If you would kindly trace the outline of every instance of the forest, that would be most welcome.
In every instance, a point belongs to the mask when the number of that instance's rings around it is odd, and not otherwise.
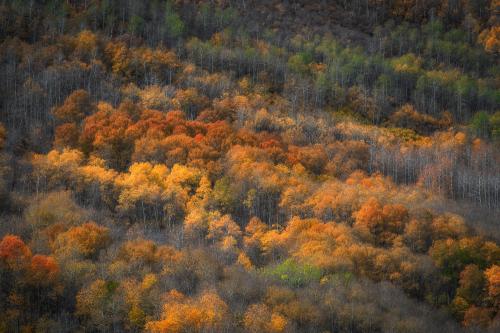
[[[500,332],[500,0],[479,0],[0,0],[0,333],[88,332],[211,333],[265,333]]]

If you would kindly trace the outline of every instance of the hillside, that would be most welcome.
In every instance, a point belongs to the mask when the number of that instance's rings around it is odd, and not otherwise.
[[[499,0],[284,1],[92,0],[0,0],[0,332],[496,332],[500,331],[500,4]]]

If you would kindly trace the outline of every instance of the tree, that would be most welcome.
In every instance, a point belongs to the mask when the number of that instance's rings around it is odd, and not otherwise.
[[[226,152],[232,144],[234,137],[234,131],[226,121],[216,121],[218,122],[207,124],[207,132],[205,136],[204,141],[207,145],[213,148],[219,152]]]
[[[492,138],[498,142],[500,139],[500,111],[496,112],[490,116],[490,122],[492,130],[491,132],[492,134]]]
[[[356,220],[354,226],[354,228],[358,230],[364,235],[369,237],[375,244],[382,245],[389,245],[393,243],[396,237],[402,233],[408,219],[408,211],[403,205],[399,204],[391,205],[391,204],[382,206],[376,199],[372,197],[361,206],[360,210],[354,214]]]
[[[468,229],[463,218],[455,214],[447,213],[442,215],[441,215],[434,218],[431,223],[432,238],[436,240],[437,239],[449,239],[447,238],[458,239],[464,237],[467,233]]]
[[[405,226],[404,238],[406,243],[412,251],[423,253],[426,253],[428,249],[432,244],[432,237],[431,226],[430,221],[426,220],[419,220],[413,219]]]
[[[273,267],[266,269],[265,273],[285,283],[291,287],[298,288],[308,285],[315,282],[319,282],[323,274],[322,270],[314,266],[307,264],[299,264],[292,259],[288,259],[283,262]]]
[[[463,325],[467,327],[486,328],[490,322],[491,314],[491,309],[474,306],[471,306],[465,313],[464,316]]]
[[[143,163],[135,163],[130,166],[128,173],[122,175],[116,179],[116,185],[121,189],[118,201],[119,205],[118,208],[123,211],[135,214],[135,211],[140,210],[139,216],[141,216],[144,221],[151,216],[158,222],[163,215],[163,192],[165,187],[164,180],[168,177],[169,171],[165,165],[160,164],[156,165],[146,162]]]
[[[294,217],[287,224],[286,228],[281,232],[275,229],[269,230],[260,237],[261,250],[267,258],[278,260],[287,256],[286,252],[300,264],[307,264],[312,265],[313,277],[317,272],[317,268],[327,271],[342,270],[348,270],[353,269],[353,260],[356,259],[356,253],[351,253],[351,247],[355,242],[350,228],[344,225],[333,223],[325,223],[315,218],[305,219]],[[257,231],[253,239],[263,231]]]
[[[33,180],[35,184],[35,190],[36,192],[47,189],[59,189],[61,188],[68,189],[69,185],[74,181],[74,177],[78,174],[78,169],[83,163],[84,156],[79,150],[73,149],[63,149],[62,151],[52,150],[47,155],[33,154],[31,158],[31,162],[33,166]]]
[[[489,296],[497,307],[500,306],[500,266],[496,265],[493,265],[485,271],[486,279],[487,277],[488,287],[488,294]]]
[[[107,167],[105,160],[94,155],[95,156],[90,156],[86,164],[78,168],[77,177],[77,185],[75,189],[79,197],[87,203],[92,205],[95,207],[100,207],[104,206],[110,209],[115,209],[117,202],[118,190],[115,185],[115,182],[118,177],[118,172]]]
[[[74,47],[74,51],[77,56],[84,61],[89,62],[97,57],[98,47],[98,39],[96,35],[92,32],[88,30],[83,30],[73,39]]]
[[[297,152],[296,159],[308,170],[317,175],[322,174],[327,163],[328,158],[324,149],[321,145],[315,145],[315,146],[300,148]],[[294,151],[290,148],[291,152]]]
[[[233,190],[231,184],[231,180],[226,176],[216,180],[213,190],[213,200],[217,207],[223,212],[231,212],[231,211],[235,205],[236,201],[236,194]]]
[[[183,110],[186,115],[186,118],[191,120],[195,119],[198,115],[199,110],[203,109],[208,105],[208,101],[206,97],[200,94],[196,88],[189,88],[187,89],[180,89],[175,92],[175,96],[172,101],[179,109]]]
[[[151,316],[158,306],[158,302],[161,302],[160,295],[160,291],[158,287],[158,277],[155,273],[150,273],[145,275],[143,279],[139,280],[128,278],[124,281],[120,283],[119,292],[124,294],[124,297],[128,312],[126,328],[134,330],[143,330],[146,322],[147,318]]]
[[[104,159],[108,161],[112,167],[122,170],[129,164],[133,146],[133,139],[127,134],[127,130],[133,122],[129,113],[121,109],[115,110],[111,105],[102,102],[97,106],[98,111],[90,116],[86,117],[83,125],[80,137],[80,142],[82,149],[85,153],[95,152]],[[121,106],[126,107],[123,103]]]
[[[491,134],[491,126],[489,116],[486,112],[482,111],[483,112],[477,112],[474,116],[471,122],[471,127],[477,136],[483,138],[489,138]]]
[[[29,273],[28,282],[38,286],[45,286],[50,285],[54,283],[58,277],[59,273],[59,267],[56,261],[53,257],[49,256],[41,255],[37,254],[31,258],[31,262],[29,268]]]
[[[132,75],[131,70],[129,66],[131,56],[130,56],[128,47],[122,42],[115,42],[109,41],[105,48],[105,54],[113,72],[119,74],[129,77]]]
[[[133,34],[139,35],[142,33],[144,24],[144,20],[141,16],[137,15],[134,15],[130,18],[129,23],[129,31]]]
[[[168,90],[158,85],[151,85],[141,90],[140,89],[138,93],[140,100],[140,105],[146,110],[143,113],[147,110],[153,109],[154,110],[167,111],[167,109],[171,104],[171,100],[167,96]]]
[[[478,266],[479,268],[484,269],[488,262],[487,248],[480,238],[476,237],[466,237],[459,240],[447,239],[434,241],[433,245],[429,250],[429,254],[434,261],[437,267],[441,269],[442,274],[449,279],[451,284],[456,286],[459,280],[460,274],[467,265],[473,264]]]
[[[85,319],[89,329],[96,329],[103,332],[110,330],[113,326],[117,324],[122,316],[121,312],[123,311],[122,304],[117,291],[119,284],[114,281],[106,281],[101,279],[97,279],[88,286],[81,289],[76,296],[76,314]]]
[[[61,149],[68,148],[78,148],[79,133],[80,135],[77,125],[74,123],[65,123],[57,127],[55,131],[54,146]]]
[[[175,40],[183,34],[184,30],[184,24],[179,15],[175,12],[174,5],[173,1],[168,0],[165,5],[165,9],[164,32],[170,40]]]
[[[434,118],[428,115],[423,115],[417,112],[411,104],[407,104],[402,106],[398,111],[391,115],[390,119],[396,126],[405,128],[409,128],[414,130],[419,133],[431,133],[438,129],[442,126],[441,122]]]
[[[88,222],[82,225],[70,228],[69,230],[58,235],[53,245],[55,254],[63,257],[76,255],[85,258],[96,259],[99,252],[107,247],[111,242],[111,238],[109,234],[109,229],[105,227],[97,225],[95,222]]]
[[[229,308],[221,298],[216,293],[209,291],[204,292],[194,299],[188,297],[175,290],[173,290],[168,293],[163,309],[162,319],[158,321],[151,321],[146,324],[146,330],[153,333],[171,333],[184,332],[189,330],[202,331],[221,331],[230,329],[231,325],[229,314]]]
[[[136,141],[134,153],[132,159],[138,161],[148,161],[160,163],[165,163],[168,167],[172,167],[175,164],[181,164],[186,165],[189,161],[189,156],[192,150],[196,149],[197,144],[194,139],[184,134],[174,134],[159,140],[147,136]]]
[[[279,331],[287,329],[287,324],[292,323],[299,326],[306,327],[321,320],[321,314],[315,311],[314,307],[309,299],[298,299],[296,293],[291,289],[279,286],[272,286],[268,288],[264,297],[265,304],[270,308],[273,313],[271,317],[271,328]]]
[[[1,151],[4,147],[6,142],[7,136],[7,132],[3,124],[1,122],[0,125],[0,149]]]
[[[80,90],[76,90],[69,95],[61,106],[54,108],[52,111],[57,120],[63,123],[72,123],[70,122],[79,123],[86,116],[93,112],[93,105],[90,99],[90,96],[86,90]]]
[[[257,303],[249,306],[246,311],[244,317],[244,324],[246,329],[250,332],[255,333],[260,332],[273,333],[284,332],[288,327],[288,322],[285,317],[277,313],[273,313],[269,308],[269,307],[264,304]]]
[[[124,276],[131,277],[135,277],[140,279],[151,273],[162,273],[165,278],[171,274],[183,264],[184,254],[167,245],[160,245],[150,240],[139,238],[132,240],[126,241],[121,244],[116,257],[113,262],[113,269],[110,269],[110,273],[116,278],[120,278]]]
[[[118,200],[119,205],[118,208],[123,212],[141,218],[145,221],[151,219],[157,222],[168,222],[170,225],[176,218],[180,218],[184,216],[190,196],[191,191],[194,191],[199,184],[202,175],[198,169],[188,167],[181,165],[175,164],[170,171],[164,164],[152,164],[147,162],[131,164],[128,173],[125,173],[116,179],[116,184],[120,192]]]
[[[485,29],[479,36],[479,41],[483,44],[486,51],[490,52],[495,54],[500,52],[500,27],[496,25],[497,26],[494,26],[489,29]]]
[[[457,295],[463,298],[470,304],[478,304],[483,298],[483,293],[485,288],[486,282],[485,276],[483,272],[479,268],[477,265],[472,264],[465,267],[463,271],[460,274],[459,287],[457,290]]]
[[[225,215],[221,217],[213,216],[209,218],[208,225],[208,232],[207,239],[215,244],[224,251],[234,251],[238,246],[241,241],[241,232],[240,228],[232,219],[230,215]]]
[[[33,230],[33,236],[32,243],[38,250],[42,249],[46,250],[50,249],[59,234],[66,231],[70,227],[75,226],[84,221],[88,216],[87,211],[78,206],[73,200],[70,192],[54,192],[47,194],[38,200],[34,200],[25,210],[24,215],[25,219]]]
[[[144,137],[151,139],[161,139],[167,134],[172,134],[174,128],[179,123],[183,125],[186,121],[181,112],[170,111],[166,116],[165,113],[155,110],[146,109],[141,112],[138,120],[128,128],[126,134],[136,139]],[[174,117],[175,114],[178,117]]]
[[[70,192],[52,192],[30,204],[25,211],[25,219],[33,228],[42,229],[57,223],[61,223],[70,226],[77,224],[85,218],[87,212],[76,204],[73,200]]]
[[[23,268],[28,264],[31,257],[31,251],[27,245],[22,241],[20,237],[13,235],[5,235],[0,242],[0,259],[2,263],[6,265],[10,269],[15,270],[19,270]]]

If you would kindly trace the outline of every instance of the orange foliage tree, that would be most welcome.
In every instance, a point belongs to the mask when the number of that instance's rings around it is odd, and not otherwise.
[[[360,210],[355,213],[355,221],[354,228],[370,239],[378,245],[390,245],[394,242],[395,238],[403,232],[406,223],[408,219],[408,211],[403,205],[397,204],[392,205],[392,204],[382,206],[375,198],[371,198],[361,206]]]
[[[82,90],[80,89],[73,92],[68,96],[62,105],[53,109],[53,113],[57,120],[63,123],[79,123],[86,116],[92,113],[94,108],[93,104],[90,99],[90,96],[86,90]]]
[[[202,331],[221,331],[231,327],[231,323],[229,319],[229,308],[221,298],[216,293],[209,291],[204,292],[196,298],[192,299],[174,290],[167,295],[163,310],[162,320],[156,321],[151,321],[146,324],[146,330],[153,333],[179,333],[187,330]]]
[[[0,243],[0,260],[9,268],[13,270],[18,270],[23,268],[28,265],[31,257],[31,251],[27,245],[22,241],[20,237],[13,235],[7,235],[3,237]]]

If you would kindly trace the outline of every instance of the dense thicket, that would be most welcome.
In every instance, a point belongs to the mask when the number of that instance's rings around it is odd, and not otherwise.
[[[0,1],[0,309],[0,332],[338,332],[421,332],[498,331],[500,327],[500,175],[499,2],[495,0],[341,1],[144,1],[117,0],[89,1],[4,1]]]

